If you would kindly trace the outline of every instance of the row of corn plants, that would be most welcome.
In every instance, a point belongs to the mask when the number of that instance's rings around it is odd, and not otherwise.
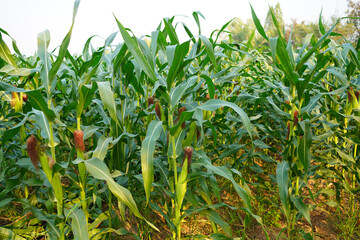
[[[81,54],[71,55],[68,50],[77,11],[80,4],[78,0],[74,4],[73,19],[69,31],[56,51],[49,51],[50,33],[46,30],[38,34],[38,53],[30,58],[22,55],[14,39],[4,30],[0,28],[0,144],[0,212],[6,219],[0,227],[0,236],[5,239],[113,239],[117,236],[130,235],[138,239],[148,239],[165,231],[168,239],[197,238],[227,239],[233,237],[246,238],[250,224],[258,224],[267,240],[269,230],[253,203],[255,198],[253,191],[275,189],[279,202],[277,206],[286,224],[277,236],[289,239],[301,233],[308,238],[316,238],[311,216],[312,211],[320,207],[318,196],[327,195],[326,206],[340,209],[356,222],[359,217],[359,129],[359,58],[360,40],[355,45],[344,39],[333,41],[335,25],[326,31],[319,17],[319,28],[323,36],[318,40],[312,35],[307,35],[302,46],[292,46],[291,37],[287,40],[273,13],[273,21],[278,31],[277,37],[268,37],[251,7],[253,19],[258,32],[264,39],[264,48],[255,50],[250,40],[246,43],[227,42],[222,38],[230,21],[207,37],[201,35],[201,22],[204,17],[199,11],[192,14],[198,28],[195,35],[183,22],[176,22],[175,17],[163,19],[156,30],[141,38],[137,38],[114,17],[119,30],[108,37],[101,48],[93,48],[89,37]],[[211,234],[193,233],[184,234],[182,223],[204,217],[209,224]],[[239,211],[242,229],[240,237],[223,217],[222,211]],[[233,204],[222,200],[223,189],[228,189],[240,200]],[[305,234],[296,227],[303,218],[313,230]],[[316,190],[308,182],[324,180],[329,184],[324,189]],[[190,40],[180,43],[177,28],[184,28]],[[137,230],[131,230],[126,224],[135,220]],[[12,43],[13,54],[3,38],[8,37]],[[124,41],[118,45],[113,43],[118,34]]]

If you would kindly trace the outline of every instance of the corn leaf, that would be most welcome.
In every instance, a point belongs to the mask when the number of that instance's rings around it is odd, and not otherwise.
[[[146,137],[143,141],[141,147],[141,158],[142,174],[144,183],[144,187],[146,195],[147,203],[149,202],[150,197],[151,187],[153,180],[154,173],[153,172],[153,156],[156,142],[159,137],[162,129],[162,123],[161,121],[153,120],[149,125],[147,130]]]

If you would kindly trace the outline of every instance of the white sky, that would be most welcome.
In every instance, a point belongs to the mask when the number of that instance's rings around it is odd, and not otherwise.
[[[138,37],[149,34],[156,29],[162,18],[177,15],[184,15],[189,17],[178,16],[174,21],[184,21],[193,33],[197,35],[197,28],[192,17],[192,11],[200,11],[205,16],[206,20],[201,19],[202,35],[209,36],[214,29],[220,29],[223,25],[234,17],[238,17],[244,20],[251,17],[250,2],[260,20],[264,22],[269,5],[274,5],[279,1],[286,24],[292,19],[311,21],[317,21],[322,7],[324,17],[328,18],[332,15],[343,16],[347,6],[347,0],[225,0],[216,1],[210,0],[185,0],[179,1],[165,0],[81,0],[69,48],[70,52],[81,52],[86,40],[94,34],[106,38],[118,29],[113,13],[126,28],[130,28]],[[49,28],[51,36],[50,51],[59,46],[69,29],[71,24],[73,6],[74,0],[0,0],[0,28],[4,29],[15,39],[20,50],[24,54],[31,55],[37,51],[37,34]],[[94,39],[95,46],[103,45],[103,39]],[[184,33],[180,39],[186,40]],[[122,41],[118,37],[114,43]],[[7,37],[3,36],[8,44]]]

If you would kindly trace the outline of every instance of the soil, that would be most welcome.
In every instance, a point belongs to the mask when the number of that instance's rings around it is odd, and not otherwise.
[[[315,239],[333,240],[342,239],[350,239],[341,237],[341,231],[336,226],[339,216],[335,214],[336,207],[330,207],[325,204],[326,199],[322,194],[315,199],[317,207],[310,212],[312,226],[303,218],[295,224],[295,229],[300,230],[315,236]],[[214,232],[208,219],[198,214],[194,214],[192,217],[184,219],[182,223],[182,234],[184,239],[200,239],[193,236],[197,235],[210,235]],[[220,208],[218,211],[225,222],[229,223],[233,231],[232,239],[241,239],[243,231],[243,225],[240,219],[244,219],[245,215],[244,211],[240,210],[233,210],[226,208]],[[166,223],[165,219],[159,213],[153,212],[150,215],[150,220],[159,228],[160,232],[151,231],[151,239],[158,240],[171,239],[171,232]],[[276,226],[264,226],[270,239],[288,239],[286,232],[286,220],[281,216]],[[266,240],[266,236],[262,228],[253,218],[250,225],[246,230],[246,239]],[[221,193],[221,201],[232,206],[242,206],[241,200],[235,192],[229,192],[224,189]],[[131,232],[138,235],[138,219],[134,217],[126,223],[126,228]],[[321,180],[314,181],[309,179],[309,186],[314,193],[320,188],[324,188],[326,183]],[[298,233],[290,239],[305,239]],[[119,239],[137,239],[130,235]],[[358,221],[356,228],[360,233],[360,225]],[[315,204],[311,199],[306,204]],[[234,212],[238,215],[238,219],[234,219]],[[257,192],[254,188],[249,185],[252,191]],[[220,227],[218,232],[224,234]],[[275,194],[270,191],[264,194]],[[278,215],[282,215],[278,208]],[[354,240],[360,238],[354,237]],[[344,205],[348,204],[344,201]],[[233,213],[231,217],[230,211]],[[217,201],[214,198],[214,203]],[[254,210],[256,214],[255,206]],[[281,232],[281,236],[278,237]]]

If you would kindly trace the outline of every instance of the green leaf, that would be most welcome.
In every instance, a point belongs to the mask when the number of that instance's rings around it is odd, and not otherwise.
[[[340,22],[340,20],[339,18],[336,22],[315,44],[300,60],[297,64],[296,67],[296,71],[298,71],[308,60],[311,56],[322,43],[324,42],[334,29],[336,25]]]
[[[186,159],[183,164],[182,169],[178,178],[178,181],[176,187],[176,200],[179,208],[181,208],[185,194],[187,190],[187,183],[188,167],[188,160]]]
[[[225,236],[225,235],[219,233],[215,233],[215,234],[210,235],[210,238],[213,240],[232,240],[235,238]]]
[[[4,91],[13,92],[24,92],[28,95],[31,106],[36,109],[44,112],[49,121],[53,121],[55,118],[55,113],[47,107],[47,104],[44,99],[39,90],[34,90],[30,91],[15,87],[9,84],[0,81],[0,90]]]
[[[51,180],[51,184],[53,188],[54,192],[56,198],[59,203],[59,204],[63,204],[63,190],[60,178],[61,178],[60,174],[59,172],[55,172]],[[43,168],[43,165],[42,166]]]
[[[0,208],[3,208],[4,207],[15,199],[16,198],[6,198],[8,199],[1,200],[0,203]]]
[[[104,212],[102,213],[98,216],[97,217],[91,224],[90,223],[88,227],[90,230],[95,229],[96,229],[98,225],[100,225],[103,221],[108,219],[109,217],[109,216],[108,212]]]
[[[196,42],[194,35],[192,33],[185,23],[181,22],[182,26],[183,24],[184,29],[193,43],[195,44]]]
[[[274,65],[275,64],[277,63],[276,53],[277,49],[277,45],[278,37],[272,37],[269,42],[270,48],[272,55]]]
[[[32,73],[37,71],[37,69],[32,70],[34,69],[22,68],[18,68],[14,67],[11,65],[6,65],[0,69],[0,72],[4,72],[9,75],[16,76],[27,76],[31,74]]]
[[[230,180],[238,194],[244,202],[246,207],[248,208],[251,213],[252,210],[251,201],[251,197],[246,190],[239,185],[234,179],[229,169],[224,166],[219,167],[217,166],[209,165],[204,166],[209,170],[218,175]]]
[[[175,79],[181,69],[184,59],[189,50],[190,42],[191,41],[186,41],[180,45],[172,46],[167,47],[168,59],[168,60],[170,67],[167,78],[167,88],[170,90]],[[174,50],[175,47],[175,52]]]
[[[186,81],[185,81],[177,86],[176,88],[172,88],[170,95],[171,101],[172,110],[174,111],[178,103],[186,91],[195,83],[198,78],[197,76],[192,76]]]
[[[250,137],[252,138],[252,130],[249,117],[248,116],[244,111],[244,110],[237,106],[236,104],[229,102],[217,99],[210,99],[200,106],[196,108],[208,111],[213,111],[219,108],[224,107],[229,107],[233,109],[240,117],[240,118],[246,129]]]
[[[87,84],[89,83],[92,77],[96,72],[100,64],[104,54],[105,48],[100,48],[100,49],[92,54],[91,59],[83,63],[80,68],[78,74],[80,76],[84,75],[84,79],[79,86],[80,89],[82,86],[82,85]]]
[[[283,210],[287,217],[287,219],[290,215],[289,208],[288,188],[288,180],[289,166],[288,162],[284,161],[282,162],[277,164],[276,175],[276,179],[279,189],[280,200],[281,200]]]
[[[261,140],[257,139],[253,141],[254,145],[257,147],[262,148],[260,149],[264,149],[271,148]]]
[[[108,151],[108,148],[110,144],[112,141],[112,137],[108,138],[101,136],[97,143],[97,146],[93,153],[92,157],[95,158],[99,159],[103,161],[105,158]]]
[[[333,67],[330,67],[325,70],[330,73],[336,77],[339,81],[340,82],[342,87],[348,86],[349,84],[345,75],[337,70],[337,69]]]
[[[311,112],[317,104],[320,99],[322,96],[322,94],[317,94],[317,95],[311,98],[309,104],[303,108],[302,107],[301,112],[305,112],[309,113],[309,116]]]
[[[207,210],[201,211],[200,214],[204,216],[210,220],[212,222],[220,226],[225,232],[227,234],[231,236],[232,235],[232,231],[230,225],[223,220],[219,214],[215,211],[211,209],[209,209]],[[212,235],[212,239],[228,239],[225,237],[226,238],[222,237],[216,238],[213,236]]]
[[[204,75],[199,76],[204,79],[208,87],[208,91],[209,93],[210,99],[214,99],[215,91],[215,86],[212,80],[209,76],[202,74]]]
[[[163,18],[166,31],[169,36],[172,46],[173,45],[179,44],[179,40],[177,35],[176,32],[176,31],[172,24],[173,18],[171,19],[167,18]]]
[[[319,23],[318,21],[320,33],[324,35],[325,33],[325,28],[322,22],[322,8],[320,14],[319,19]]]
[[[69,47],[70,39],[72,34],[72,30],[74,25],[75,19],[78,9],[80,2],[80,0],[75,0],[74,4],[73,13],[72,23],[70,29],[67,34],[63,40],[59,50],[59,52],[56,60],[53,64],[49,72],[49,82],[50,86],[51,84],[55,78],[58,71],[62,63],[67,51],[68,45]]]
[[[26,239],[16,234],[12,231],[11,230],[4,227],[0,227],[0,239],[13,240],[24,240]]]
[[[152,182],[154,173],[153,172],[153,156],[156,142],[160,135],[162,128],[162,123],[161,121],[153,120],[149,125],[147,131],[146,138],[143,140],[141,148],[141,158],[142,174],[144,183],[144,187],[146,195],[147,203],[149,202]]]
[[[104,162],[96,158],[91,158],[91,159],[84,161],[84,162],[89,173],[94,177],[101,180],[105,180],[111,192],[115,195],[117,199],[127,205],[134,214],[136,216],[146,221],[150,226],[158,231],[159,231],[156,227],[145,219],[140,213],[133,198],[131,193],[125,188],[115,182],[111,176],[108,168]]]
[[[303,129],[304,133],[305,134],[301,137],[299,145],[298,150],[299,159],[301,163],[304,168],[305,172],[307,172],[311,162],[311,153],[310,149],[312,140],[311,125],[309,118],[304,121],[304,128],[306,129]]]
[[[40,92],[37,90],[33,91],[27,92],[28,98],[32,107],[43,112],[45,115],[48,121],[51,122],[55,119],[55,114],[52,110],[48,108],[47,104]]]
[[[46,30],[38,34],[37,40],[38,48],[38,55],[42,62],[43,66],[42,65],[41,75],[41,79],[45,89],[49,95],[50,93],[50,88],[51,84],[49,80],[49,73],[51,66],[51,64],[48,51],[47,51],[50,41],[50,34],[49,30]]]
[[[129,50],[132,54],[137,62],[140,66],[143,71],[148,75],[153,85],[157,80],[154,69],[151,68],[149,64],[146,60],[143,53],[140,50],[138,46],[136,41],[134,41],[123,26],[117,19],[115,16],[114,16],[118,25],[121,34]]]
[[[274,25],[277,30],[278,34],[280,39],[285,41],[281,27],[279,23],[273,10],[273,7],[270,7],[269,9],[273,22]]]
[[[10,38],[11,38],[12,42],[12,46],[20,61],[27,65],[28,67],[32,68],[36,67],[34,65],[29,63],[23,54],[22,55],[16,43],[15,39],[12,38],[7,32],[0,28],[0,32],[4,33],[5,34]]]
[[[308,208],[304,203],[299,196],[295,196],[297,197],[290,197],[291,200],[294,204],[296,208],[297,208],[301,215],[303,215],[305,218],[309,223],[311,225],[310,213]]]
[[[27,204],[33,214],[37,219],[41,221],[45,221],[47,224],[49,233],[56,238],[53,239],[59,239],[60,237],[60,232],[59,228],[55,225],[55,221],[52,219],[50,218],[53,217],[40,209],[38,209],[31,205],[30,204],[26,198],[25,202],[26,200],[25,204]],[[50,232],[49,230],[50,228]]]
[[[286,48],[286,43],[284,39],[282,38],[275,38],[277,39],[276,44],[276,54],[277,58],[276,58],[279,62],[280,63],[276,65],[283,70],[288,79],[292,82],[292,84],[296,85],[298,81],[298,77],[296,73],[294,72],[295,68],[295,64],[294,60],[290,55]]]
[[[235,19],[237,18],[233,18],[233,19],[232,19],[223,25],[220,30],[217,30],[213,31],[213,32],[210,36],[210,38],[212,38],[212,34],[216,31],[217,31],[217,33],[216,37],[214,41],[214,43],[217,43],[218,40],[220,35],[221,35],[221,32],[222,34],[224,30],[226,30],[228,25],[233,22],[234,19]],[[250,35],[249,42],[251,42],[251,37]],[[253,32],[253,35],[255,35],[255,29]],[[201,35],[201,33],[198,34]]]
[[[0,57],[6,62],[12,66],[16,68],[17,68],[17,65],[15,60],[10,51],[8,47],[4,41],[2,37],[2,35],[0,32]]]
[[[348,162],[352,162],[350,163],[356,164],[356,162],[354,158],[350,155],[343,152],[338,148],[335,148],[335,151],[339,154],[340,158],[347,161]]]
[[[250,3],[251,10],[253,21],[256,27],[256,28],[262,37],[263,37],[267,40],[269,40],[260,22],[260,21],[257,16],[251,4]]]
[[[150,50],[153,58],[157,57],[156,56],[158,46],[157,44],[157,40],[159,35],[159,31],[153,31],[151,34],[151,40],[152,38],[150,45]]]
[[[215,54],[214,50],[213,45],[205,36],[201,35],[199,35],[199,37],[203,42],[205,46],[205,48],[210,59],[213,65],[216,70],[217,71],[221,70],[220,69],[216,61]]]
[[[119,125],[120,125],[116,112],[116,108],[114,95],[109,82],[97,82],[98,87],[101,99],[104,105],[105,109],[107,109],[109,112],[111,118]]]
[[[81,209],[77,209],[73,211],[72,211],[69,216],[72,220],[71,226],[73,234],[75,240],[88,240],[89,238],[88,227],[85,214],[84,213]]]
[[[233,144],[228,146],[224,149],[223,153],[219,156],[219,159],[223,159],[233,154],[236,154],[239,150],[245,146],[246,145],[243,145]]]
[[[154,69],[154,65],[153,56],[147,43],[144,39],[138,38],[137,37],[137,42],[140,49],[143,53],[149,64],[151,69]]]
[[[21,122],[17,124],[13,127],[9,129],[7,129],[4,133],[2,138],[2,142],[4,143],[14,137],[19,131],[21,126],[22,126],[26,123],[27,119],[27,118],[33,113],[29,112],[23,118]],[[1,164],[1,160],[0,162]]]
[[[79,91],[79,98],[78,103],[76,108],[77,116],[80,116],[83,110],[89,106],[93,98],[96,88],[95,84],[94,84],[90,87],[85,85],[81,86],[81,91]]]
[[[41,137],[49,141],[50,139],[50,132],[49,123],[45,115],[42,111],[39,111],[35,109],[33,111],[35,115],[36,119],[36,122],[40,129]],[[59,142],[57,138],[55,142]]]
[[[201,34],[201,29],[199,15],[204,19],[205,19],[205,18],[201,12],[199,11],[194,11],[192,14],[193,17],[198,27],[199,31],[200,32],[198,32],[200,36]]]

